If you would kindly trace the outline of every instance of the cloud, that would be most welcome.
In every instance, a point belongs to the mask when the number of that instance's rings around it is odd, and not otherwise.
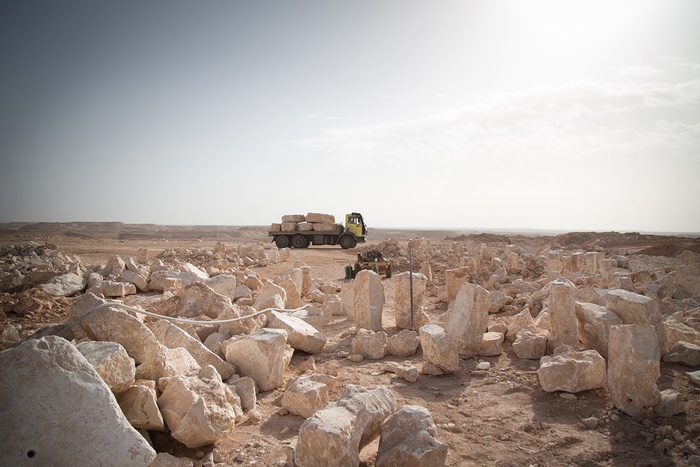
[[[609,157],[626,157],[637,152],[664,148],[664,154],[695,157],[699,153],[698,126],[700,119],[700,78],[679,82],[652,82],[646,81],[608,82],[577,81],[560,86],[540,86],[517,93],[494,94],[477,99],[462,107],[442,109],[425,118],[363,126],[327,127],[318,137],[297,141],[298,145],[308,150],[321,150],[337,156],[338,160],[353,158],[379,165],[412,164],[429,168],[437,163],[498,164],[507,161],[550,162],[554,160]],[[651,69],[636,67],[637,76],[662,76]]]

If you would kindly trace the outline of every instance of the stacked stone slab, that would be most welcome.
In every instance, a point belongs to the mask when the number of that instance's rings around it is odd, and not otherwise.
[[[335,232],[340,224],[336,224],[334,216],[330,214],[314,213],[309,213],[306,215],[297,214],[287,215],[282,215],[282,223],[271,223],[271,231],[276,232],[307,232],[311,231],[322,232]]]

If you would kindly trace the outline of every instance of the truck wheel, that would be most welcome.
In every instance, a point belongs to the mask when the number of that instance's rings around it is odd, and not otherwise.
[[[349,235],[345,235],[340,238],[339,243],[342,249],[350,249],[355,247],[356,243],[353,237]]]
[[[308,242],[305,236],[298,234],[292,237],[291,243],[294,248],[305,248],[308,246]]]
[[[290,239],[288,236],[284,235],[280,235],[275,238],[275,243],[278,248],[284,248],[289,247],[290,243]]]

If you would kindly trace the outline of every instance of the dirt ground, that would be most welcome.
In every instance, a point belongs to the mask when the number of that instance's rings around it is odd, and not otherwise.
[[[392,390],[400,405],[410,404],[423,406],[429,410],[438,428],[437,439],[449,445],[447,465],[550,466],[617,466],[688,465],[689,449],[680,447],[688,440],[700,448],[700,387],[693,385],[685,374],[691,368],[662,362],[659,389],[673,388],[683,393],[687,412],[667,419],[653,415],[635,418],[616,410],[606,388],[579,393],[572,400],[542,390],[537,377],[539,361],[518,359],[507,342],[500,356],[462,359],[459,372],[446,376],[420,376],[417,382],[411,383],[383,370],[385,361],[409,361],[417,365],[421,362],[421,353],[406,359],[389,356],[381,360],[354,363],[347,359],[355,329],[345,318],[336,317],[323,331],[328,340],[323,352],[313,356],[318,370],[337,376],[339,383],[331,398],[338,399],[347,384],[370,386],[384,385]],[[260,422],[249,420],[239,425],[213,447],[191,450],[161,434],[150,433],[156,451],[166,451],[195,460],[203,457],[215,447],[219,461],[231,465],[284,465],[287,447],[295,445],[295,438],[304,419],[281,410],[282,388],[258,395],[258,409],[262,415]],[[0,245],[18,244],[30,241],[55,244],[63,254],[79,255],[83,264],[105,263],[112,254],[136,257],[138,249],[213,248],[218,240],[229,246],[242,241],[269,241],[259,232],[235,238],[163,238],[76,234],[6,231],[0,238]],[[508,240],[542,246],[603,245],[617,252],[644,251],[671,256],[685,248],[697,251],[697,240],[646,236],[620,236],[609,234],[545,237],[511,236]],[[311,277],[342,287],[345,265],[353,262],[357,251],[325,246],[292,251],[292,258],[288,262],[253,268],[261,277],[272,278],[285,274],[300,260],[311,267]],[[65,304],[19,316],[9,313],[6,320],[31,330],[45,324],[60,324],[66,320],[70,298]],[[398,332],[392,319],[393,291],[392,279],[383,279],[386,298],[383,319],[384,329],[390,336]],[[446,311],[446,305],[429,294],[424,308],[433,320]],[[288,380],[295,376],[309,355],[296,351],[289,367]],[[362,465],[373,466],[378,440],[363,449],[361,455]],[[416,232],[384,232],[384,236],[411,238]],[[593,417],[599,422],[594,428],[586,428],[581,421]],[[475,366],[482,361],[491,363],[490,370],[476,370]],[[436,232],[434,237],[444,239],[450,233]],[[463,241],[456,233],[450,240]],[[504,242],[504,237],[489,240]]]

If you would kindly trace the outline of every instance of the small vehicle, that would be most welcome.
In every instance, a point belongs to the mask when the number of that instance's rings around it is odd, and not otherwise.
[[[391,278],[392,272],[391,261],[384,259],[382,253],[377,250],[369,250],[359,253],[354,266],[347,265],[345,269],[345,278],[348,279],[355,278],[357,273],[363,270],[371,270],[381,275],[383,274],[387,278]]]

